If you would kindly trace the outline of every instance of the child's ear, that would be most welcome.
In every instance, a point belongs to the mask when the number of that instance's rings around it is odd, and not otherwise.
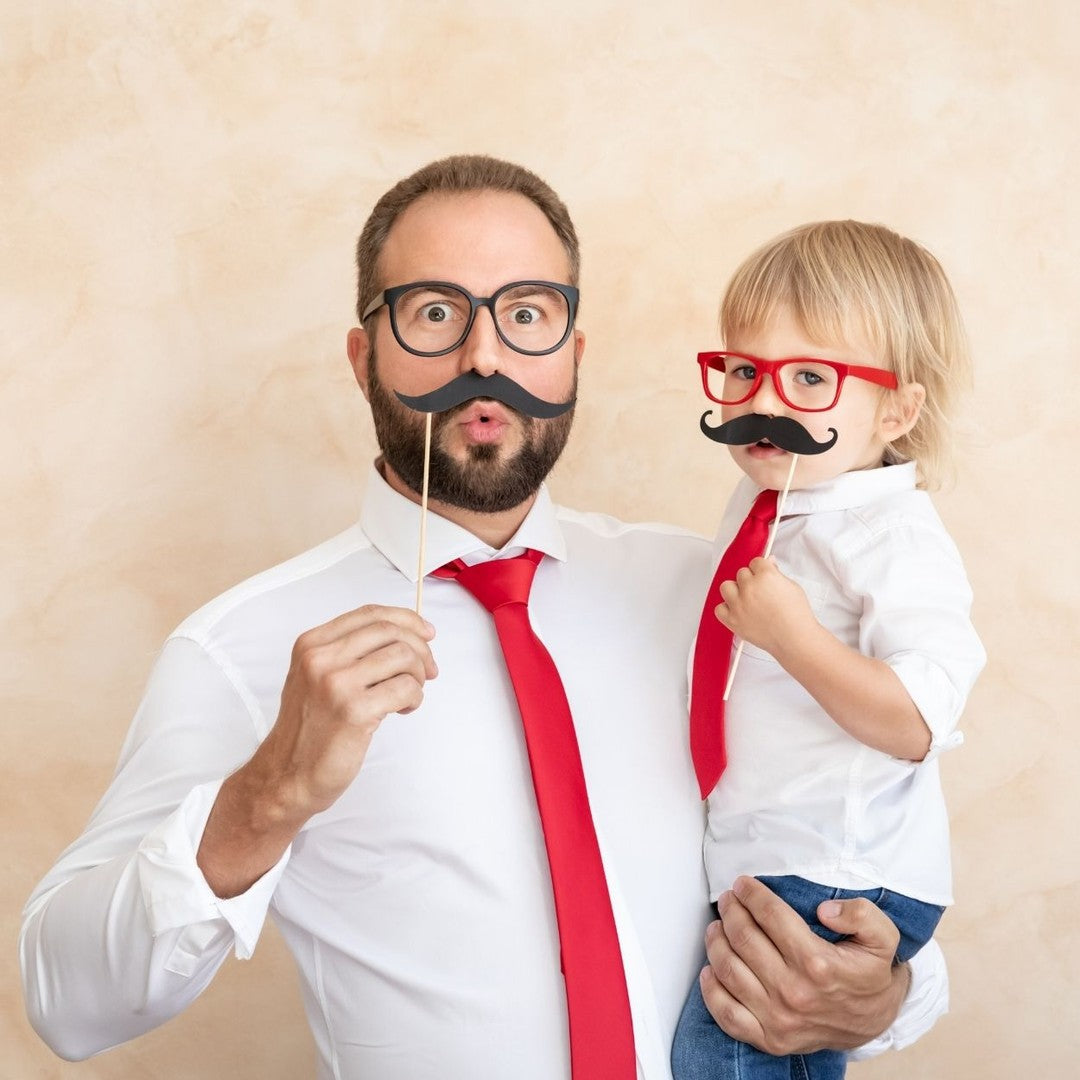
[[[908,433],[916,424],[926,397],[925,387],[917,383],[906,383],[894,391],[888,392],[882,403],[879,421],[879,431],[882,441],[890,443]]]

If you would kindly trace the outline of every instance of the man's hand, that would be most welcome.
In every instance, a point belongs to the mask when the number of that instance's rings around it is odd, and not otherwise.
[[[738,572],[734,580],[723,582],[719,588],[724,602],[715,608],[716,617],[727,627],[744,640],[775,655],[785,643],[795,640],[810,627],[818,625],[803,589],[779,571],[773,559],[758,557]]]
[[[367,605],[302,634],[295,643],[276,724],[248,762],[224,782],[206,825],[197,860],[210,887],[220,897],[238,896],[276,863],[304,823],[314,814],[331,806],[357,775],[375,731],[389,712],[408,713],[422,702],[424,682],[438,673],[429,645],[435,629],[411,610]]]
[[[706,935],[709,963],[700,978],[703,999],[717,1023],[731,1036],[777,1056],[826,1049],[851,1049],[869,1041],[891,1025],[906,994],[911,976],[906,965],[892,966],[899,935],[889,918],[867,900],[826,901],[818,909],[818,919],[832,929],[852,936],[834,945],[814,934],[796,912],[759,881],[741,876],[719,902],[722,921],[709,924]]]

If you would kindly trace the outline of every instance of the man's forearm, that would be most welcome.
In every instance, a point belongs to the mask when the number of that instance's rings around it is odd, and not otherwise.
[[[197,863],[211,890],[220,898],[230,898],[243,894],[272,867],[278,863],[306,819],[280,794],[280,787],[271,783],[257,756],[223,782],[205,827],[197,854]]]

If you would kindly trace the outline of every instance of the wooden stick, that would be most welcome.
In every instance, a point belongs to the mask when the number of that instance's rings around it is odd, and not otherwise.
[[[426,416],[423,472],[420,523],[416,593],[416,615],[422,615],[422,601],[426,539],[426,530],[432,427],[432,413],[428,412]]]
[[[792,453],[792,459],[784,487],[778,501],[776,513],[762,557],[768,558],[772,549],[779,523],[794,474],[799,455]],[[745,643],[741,638],[730,666],[728,678],[722,700],[727,701],[730,693],[734,678],[743,650]]]

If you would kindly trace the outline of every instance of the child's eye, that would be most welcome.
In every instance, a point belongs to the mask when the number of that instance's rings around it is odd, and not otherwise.
[[[756,376],[756,370],[754,366],[750,364],[741,364],[728,370],[728,374],[735,378],[749,381],[753,381]]]
[[[815,371],[807,369],[801,369],[795,375],[795,382],[808,387],[818,386],[825,381],[824,377],[819,373]]]

